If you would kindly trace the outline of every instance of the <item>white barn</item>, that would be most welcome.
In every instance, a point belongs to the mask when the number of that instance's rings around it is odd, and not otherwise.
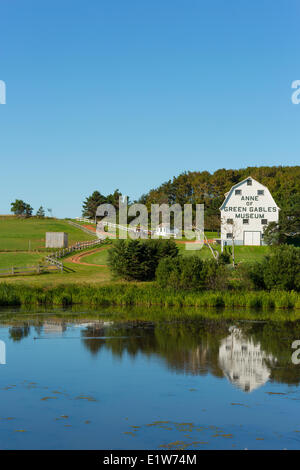
[[[220,208],[221,216],[221,245],[223,251],[223,246],[235,244],[236,245],[264,245],[263,233],[266,226],[271,222],[278,222],[280,208],[277,205],[267,187],[250,177],[249,177],[230,188],[229,192],[225,194],[225,200]]]

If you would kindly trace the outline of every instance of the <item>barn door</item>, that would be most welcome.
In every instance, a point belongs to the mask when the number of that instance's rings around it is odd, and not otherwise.
[[[254,245],[258,246],[261,245],[261,232],[259,231],[244,231],[244,245]]]

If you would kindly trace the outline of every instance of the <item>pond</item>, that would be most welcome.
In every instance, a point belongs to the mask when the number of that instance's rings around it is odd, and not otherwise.
[[[155,321],[129,321],[115,315],[102,313],[42,312],[0,312],[0,339],[6,354],[0,366],[0,449],[269,449],[300,449],[300,366],[292,362],[292,342],[300,338],[300,323],[288,321],[268,321],[216,320],[201,318],[172,319]]]

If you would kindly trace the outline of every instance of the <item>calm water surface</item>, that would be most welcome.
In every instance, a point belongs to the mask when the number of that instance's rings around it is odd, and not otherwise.
[[[127,322],[103,317],[80,314],[75,318],[65,314],[30,314],[11,317],[6,310],[0,317],[0,339],[6,343],[6,365],[0,365],[0,449],[260,449],[300,449],[300,367],[291,363],[291,343],[300,337],[300,323],[284,322],[216,321],[200,319],[191,321]]]

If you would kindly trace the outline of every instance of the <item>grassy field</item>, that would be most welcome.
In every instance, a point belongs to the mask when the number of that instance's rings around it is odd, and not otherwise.
[[[33,218],[23,219],[11,216],[12,217],[0,217],[0,251],[18,251],[35,250],[39,251],[45,249],[45,232],[49,231],[62,232],[68,233],[70,245],[78,241],[85,241],[94,239],[96,236],[90,235],[79,229],[70,225],[64,220],[46,218],[42,219]]]
[[[106,283],[110,281],[111,279],[109,268],[105,267],[89,266],[71,263],[64,259],[63,263],[67,270],[63,272],[44,273],[39,275],[4,277],[0,278],[0,283],[16,284],[16,285],[25,283],[28,285],[37,287],[54,287],[59,285],[80,284],[88,284],[90,285]]]
[[[69,244],[82,241],[93,239],[94,237],[70,225],[65,220],[51,219],[19,219],[15,217],[0,217],[0,268],[8,268],[12,266],[23,266],[36,264],[42,261],[45,254],[45,231],[66,231],[69,236]],[[24,283],[36,286],[57,286],[63,284],[93,284],[114,283],[108,267],[95,265],[107,265],[109,245],[98,252],[85,256],[81,261],[87,263],[94,264],[95,266],[71,263],[68,257],[63,259],[63,263],[67,270],[62,273],[58,272],[46,273],[39,275],[4,277],[0,278],[0,283],[5,282],[19,284]],[[268,247],[260,247],[240,246],[236,248],[236,262],[248,262],[262,259],[268,251]],[[194,255],[199,256],[203,259],[211,259],[212,255],[208,247],[204,246],[201,250],[185,250],[185,243],[177,243],[181,256],[189,256]],[[207,237],[212,238],[217,234],[207,232]],[[29,240],[31,251],[28,252]],[[220,246],[216,245],[219,250]]]
[[[87,263],[89,263],[101,265],[107,265],[108,259],[108,252],[109,246],[108,246],[99,251],[90,255],[84,257],[83,261]]]
[[[236,263],[243,262],[250,262],[259,261],[263,259],[263,257],[267,255],[269,251],[269,247],[265,246],[235,246],[235,251]],[[212,255],[210,250],[207,246],[203,246],[201,250],[185,250],[185,244],[179,243],[177,245],[179,249],[179,253],[183,256],[190,256],[194,255],[198,256],[202,259],[212,259]],[[215,248],[220,252],[220,245],[214,245]]]
[[[42,259],[42,255],[38,253],[34,253],[20,252],[16,253],[8,252],[6,253],[0,253],[0,269],[2,269],[13,266],[20,267],[31,265],[35,265],[39,263]]]
[[[98,264],[107,264],[108,247],[105,249],[82,258],[83,262],[95,264],[95,266],[88,266],[81,264],[75,264],[69,261],[67,257],[63,259],[63,265],[67,268],[67,272],[59,273],[47,273],[39,275],[26,276],[19,276],[8,278],[0,278],[0,283],[5,282],[19,284],[25,283],[36,286],[47,287],[52,287],[60,285],[79,284],[84,284],[88,283],[93,285],[107,283],[116,283],[112,279],[109,268],[107,267],[96,266]],[[247,261],[252,261],[256,259],[262,259],[267,252],[267,247],[238,247],[238,260]],[[204,259],[211,259],[212,255],[208,247],[203,247],[203,249],[198,251],[186,251],[183,244],[179,245],[180,253],[184,256],[189,256],[193,254],[200,256]],[[5,255],[0,253],[0,260],[2,255]]]

